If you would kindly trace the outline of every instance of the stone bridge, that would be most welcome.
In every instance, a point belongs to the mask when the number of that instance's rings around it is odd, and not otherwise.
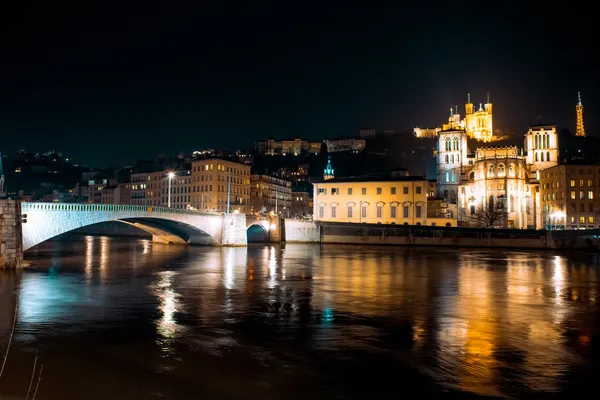
[[[24,251],[44,241],[64,233],[93,224],[110,221],[118,221],[132,225],[151,234],[154,242],[171,243],[216,245],[231,246],[247,246],[246,227],[246,214],[228,214],[208,213],[170,208],[146,206],[126,205],[78,204],[23,202],[21,205],[22,234]]]
[[[282,242],[286,240],[286,232],[289,231],[291,240],[297,242],[318,242],[318,228],[316,231],[313,223],[281,219],[277,216],[257,216],[235,213],[205,213],[191,210],[146,206],[124,205],[82,204],[24,202],[10,199],[0,199],[0,268],[19,266],[23,260],[23,252],[49,239],[74,230],[103,222],[116,221],[134,226],[151,234],[153,242],[229,246],[246,246],[249,242]]]

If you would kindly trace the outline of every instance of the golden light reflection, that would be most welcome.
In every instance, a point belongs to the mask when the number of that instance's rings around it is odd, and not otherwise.
[[[554,269],[554,273],[553,277],[555,293],[556,304],[561,306],[562,302],[562,293],[564,285],[563,283],[565,271],[564,270],[564,260],[559,256],[555,256],[553,261]]]
[[[86,280],[87,283],[90,283],[92,276],[93,259],[94,243],[94,238],[91,236],[85,236],[85,243],[86,247],[85,252],[85,263],[84,268]]]
[[[486,395],[497,395],[497,390],[490,383],[494,381],[497,365],[495,354],[498,333],[497,304],[494,304],[495,290],[492,283],[492,273],[475,257],[463,257],[460,261],[458,285],[458,295],[450,314],[443,318],[438,338],[440,345],[440,363],[445,370],[452,371],[458,388]]]
[[[100,239],[100,277],[102,282],[104,282],[107,276],[108,272],[108,264],[110,252],[110,238],[103,235]]]
[[[145,255],[150,253],[152,247],[151,246],[151,241],[147,239],[143,239],[139,241],[142,243],[142,250],[143,248],[142,254]]]

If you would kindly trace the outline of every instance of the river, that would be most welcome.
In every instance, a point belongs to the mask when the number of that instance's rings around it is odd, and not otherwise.
[[[497,397],[578,396],[593,388],[600,371],[599,298],[600,257],[596,254],[493,250],[321,245],[251,246],[247,248],[190,247],[154,244],[147,240],[73,235],[46,242],[25,254],[32,266],[20,271],[0,271],[0,351],[5,352],[16,314],[13,339],[0,381],[0,398],[24,398],[31,385],[29,400],[38,386],[37,399],[342,399],[469,395]]]

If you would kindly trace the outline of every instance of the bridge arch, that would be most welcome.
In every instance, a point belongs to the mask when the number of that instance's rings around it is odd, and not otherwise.
[[[117,221],[134,225],[152,234],[153,240],[169,242],[180,242],[192,244],[203,244],[220,245],[223,237],[223,215],[215,213],[202,213],[195,211],[156,207],[125,205],[77,204],[45,203],[26,203],[21,204],[23,219],[23,248],[26,250],[49,239],[76,229],[103,222]]]
[[[251,224],[246,228],[247,242],[250,243],[270,243],[270,237],[269,233],[270,227],[270,223],[267,221],[256,222]]]

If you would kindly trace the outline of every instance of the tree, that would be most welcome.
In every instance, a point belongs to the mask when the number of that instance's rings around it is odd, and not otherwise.
[[[492,228],[499,224],[503,226],[508,217],[508,212],[504,201],[492,201],[488,205],[481,204],[476,208],[475,212],[472,216],[473,221],[478,227]]]

